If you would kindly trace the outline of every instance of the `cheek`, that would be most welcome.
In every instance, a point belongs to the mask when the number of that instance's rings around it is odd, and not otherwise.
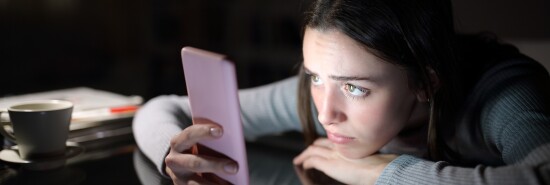
[[[310,87],[310,91],[313,101],[314,104],[317,109],[319,108],[323,95],[323,91],[318,88],[316,88]]]
[[[389,128],[397,124],[394,119],[392,120],[394,116],[388,110],[386,105],[382,104],[381,105],[375,104],[361,106],[353,111],[349,111],[348,117],[351,123],[355,123],[356,131],[363,132],[359,135],[365,137],[365,140],[372,141],[380,139],[380,136],[388,134],[388,131],[393,130]]]
[[[356,109],[353,111],[349,111],[347,115],[349,120],[345,130],[350,131],[353,136],[357,138],[357,142],[352,145],[337,145],[336,149],[341,155],[351,159],[359,159],[371,155],[376,152],[397,135],[402,128],[399,123],[392,119],[392,116],[383,105],[370,104],[372,105],[362,105],[360,109]]]
[[[401,101],[391,101],[391,99],[382,99],[379,101],[372,101],[364,104],[348,114],[348,117],[355,126],[354,130],[359,131],[358,135],[365,141],[380,147],[396,136],[407,123],[410,117],[411,110],[409,103]]]

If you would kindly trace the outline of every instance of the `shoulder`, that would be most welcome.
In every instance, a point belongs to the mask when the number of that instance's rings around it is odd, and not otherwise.
[[[520,53],[514,46],[500,43],[494,38],[476,35],[478,36],[464,36],[459,44],[462,54],[461,66],[464,75],[461,76],[466,93],[463,99],[463,105],[458,113],[455,134],[447,139],[450,145],[464,160],[469,159],[476,163],[490,161],[494,164],[511,163],[520,159],[530,151],[543,144],[550,142],[550,77],[546,69],[536,61]]]
[[[462,53],[463,53],[461,67],[463,71],[462,82],[466,95],[465,107],[485,107],[493,105],[491,102],[501,102],[509,98],[520,99],[520,101],[525,101],[529,100],[524,91],[535,91],[528,95],[536,97],[546,98],[550,85],[550,77],[546,69],[540,63],[521,53],[512,45],[501,43],[494,38],[484,35],[476,35],[474,36],[463,36],[459,45]],[[512,104],[518,101],[504,101]]]
[[[540,145],[550,142],[550,78],[546,70],[538,63],[526,57],[516,57],[498,63],[494,65],[481,75],[480,79],[470,92],[468,101],[472,101],[475,105],[470,107],[479,113],[473,118],[478,120],[482,137],[487,145],[497,150],[501,155],[505,163],[515,162],[530,151]]]

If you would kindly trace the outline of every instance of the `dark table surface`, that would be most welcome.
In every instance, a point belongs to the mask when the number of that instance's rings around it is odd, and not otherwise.
[[[67,160],[67,164],[63,167],[50,170],[29,170],[24,166],[20,164],[13,164],[0,161],[0,184],[13,185],[42,184],[47,185],[51,184],[60,185],[80,185],[97,184],[108,185],[112,184],[121,185],[131,185],[144,184],[151,185],[171,184],[171,180],[161,176],[157,169],[153,164],[138,148],[133,140],[124,139],[120,139],[118,143],[114,143],[110,146],[106,146],[92,150],[86,150],[80,155]],[[268,142],[247,142],[247,154],[250,180],[250,184],[260,184],[264,185],[275,184],[304,184],[303,177],[292,163],[292,159],[302,150],[301,145],[301,141],[293,139],[290,140],[279,137],[263,139]],[[93,148],[93,143],[87,143],[89,149]],[[289,143],[294,143],[294,147],[289,147]],[[319,177],[318,173],[313,175]]]
[[[133,152],[126,152],[101,158],[75,162],[68,162],[64,167],[48,170],[28,170],[25,166],[17,164],[0,163],[0,184],[5,184],[9,185],[14,184],[20,185],[33,184],[54,184],[58,185],[67,184],[77,184],[81,185],[94,184],[125,184],[129,185],[138,184],[142,184],[139,180],[134,167]]]
[[[5,184],[9,185],[14,184],[20,185],[33,184],[50,184],[61,185],[68,184],[72,185],[103,184],[142,184],[139,179],[134,166],[134,153],[139,152],[135,143],[131,129],[131,118],[123,118],[100,122],[89,127],[76,130],[71,130],[68,141],[75,144],[81,149],[79,154],[68,158],[65,166],[47,170],[43,170],[29,169],[31,165],[6,162],[0,159],[0,184]],[[1,145],[4,150],[13,148],[15,144],[5,140]],[[0,137],[0,141],[4,140]]]

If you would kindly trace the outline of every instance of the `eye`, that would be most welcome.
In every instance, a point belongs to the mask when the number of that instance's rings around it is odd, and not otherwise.
[[[368,90],[351,84],[345,84],[344,89],[350,94],[354,96],[366,96],[368,94]]]
[[[310,78],[313,85],[319,85],[323,83],[323,82],[320,78],[319,76],[315,75],[310,75]]]

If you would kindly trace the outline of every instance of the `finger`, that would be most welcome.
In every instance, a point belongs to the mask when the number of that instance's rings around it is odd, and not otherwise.
[[[203,185],[210,184],[215,184],[210,182],[209,182],[197,174],[196,173],[187,175],[177,175],[169,168],[167,168],[166,171],[172,180],[173,183],[171,184],[178,185],[184,185],[199,184]]]
[[[324,158],[316,156],[308,158],[303,164],[303,167],[306,172],[312,173],[307,175],[311,177],[315,177],[316,184],[341,184],[334,181],[333,179],[344,183],[345,184],[359,184],[357,183],[351,183],[354,181],[349,181],[348,176],[352,176],[351,173],[357,173],[357,171],[350,171],[349,168],[342,168],[343,164],[333,158]]]
[[[168,174],[172,181],[172,184],[177,185],[183,185],[188,184],[187,182],[190,177],[190,175],[185,175],[179,174],[181,175],[177,175],[168,167],[166,167],[166,173]]]
[[[173,137],[170,142],[171,149],[181,153],[182,152],[189,149],[199,141],[202,140],[219,138],[223,134],[223,130],[220,126],[216,124],[211,122],[207,123],[194,124],[184,129],[184,130]]]
[[[316,153],[326,152],[332,148],[332,144],[328,139],[324,138],[318,138],[309,147],[298,156],[294,159],[294,164],[296,165],[301,163],[310,153],[310,151],[312,151],[314,155]]]
[[[165,160],[166,166],[170,168],[174,173],[179,174],[185,174],[190,172],[199,173],[209,172],[214,173],[220,173],[233,174],[238,171],[238,167],[237,163],[233,161],[228,159],[218,158],[206,156],[187,154],[174,154],[170,153]]]
[[[329,148],[333,148],[333,143],[329,140],[326,138],[319,138],[314,141],[313,145],[318,146],[320,146]]]
[[[212,182],[204,178],[197,174],[191,174],[193,175],[185,176],[170,176],[174,185],[216,185],[217,183]]]
[[[215,174],[211,173],[205,173],[201,175],[202,178],[208,180],[208,182],[213,182],[213,184],[220,185],[229,185],[233,184],[220,177]]]
[[[332,152],[330,149],[322,146],[312,145],[310,145],[307,149],[302,152],[301,154],[294,158],[293,162],[295,165],[299,165],[303,163],[304,161],[313,156],[319,156],[326,157],[326,156],[331,154]]]
[[[195,174],[189,178],[186,184],[189,185],[217,185],[218,183],[213,182],[206,179],[201,176]]]
[[[357,166],[356,162],[351,162],[346,159],[335,156],[326,158],[321,157],[317,156],[313,156],[307,159],[302,163],[303,168],[307,170],[314,169],[319,171],[331,178],[335,180],[339,181],[345,184],[363,184],[360,179],[364,179],[369,178],[366,176],[376,175],[370,172],[366,172],[363,170],[372,168],[373,167]],[[322,184],[335,184],[333,183],[319,183]],[[384,169],[381,167],[380,172]]]
[[[308,158],[302,163],[303,168],[306,169],[313,169],[311,168],[317,169],[324,172],[325,171],[324,164],[329,164],[330,160],[329,159],[318,156],[312,156]],[[320,164],[321,163],[323,164]]]
[[[193,174],[193,172],[189,171],[187,171],[184,167],[180,166],[177,166],[176,161],[173,160],[175,160],[174,157],[169,154],[165,159],[165,168],[166,174],[171,177],[172,180],[180,179],[184,179],[184,177],[187,177]],[[174,184],[176,183],[175,181]]]

